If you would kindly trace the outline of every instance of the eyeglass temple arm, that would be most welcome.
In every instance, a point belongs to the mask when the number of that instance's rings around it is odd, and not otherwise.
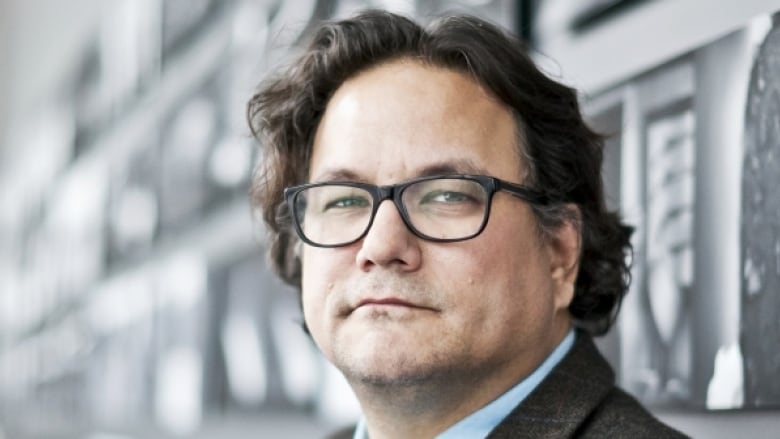
[[[527,202],[537,205],[546,205],[551,204],[550,198],[542,192],[523,186],[497,179],[496,180],[496,190],[502,190]]]

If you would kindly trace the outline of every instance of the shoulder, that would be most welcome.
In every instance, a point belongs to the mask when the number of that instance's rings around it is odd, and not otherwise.
[[[606,396],[577,429],[576,437],[592,437],[597,438],[609,437],[648,438],[685,438],[685,435],[664,424],[643,407],[636,399],[619,388],[613,386]]]
[[[580,333],[570,351],[529,396],[516,407],[493,431],[489,437],[493,439],[514,439],[519,437],[538,438],[582,437],[599,438],[682,438],[686,436],[661,423],[635,399],[615,385],[614,374],[608,363],[596,348],[590,336]]]

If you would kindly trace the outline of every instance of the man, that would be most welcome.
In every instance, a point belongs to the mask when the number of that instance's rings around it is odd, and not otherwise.
[[[252,195],[270,230],[270,250],[275,267],[284,279],[301,289],[304,321],[320,351],[344,374],[360,402],[364,417],[355,429],[339,436],[356,438],[677,437],[682,435],[658,422],[632,398],[614,386],[614,374],[595,348],[589,334],[608,330],[627,287],[630,228],[606,210],[600,175],[603,141],[583,123],[575,91],[547,78],[534,66],[519,42],[487,23],[469,16],[447,16],[424,29],[406,18],[373,10],[348,20],[322,25],[305,53],[285,71],[265,83],[249,103],[248,116],[253,132],[266,148],[264,166],[256,175]]]

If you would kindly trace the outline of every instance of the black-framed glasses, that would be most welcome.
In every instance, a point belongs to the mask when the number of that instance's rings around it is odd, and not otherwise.
[[[474,238],[483,231],[489,218],[493,195],[498,191],[505,191],[531,204],[542,205],[548,204],[548,198],[539,191],[490,176],[455,174],[420,177],[393,185],[379,186],[365,183],[344,181],[306,184],[285,188],[284,195],[298,236],[307,244],[319,247],[336,247],[349,245],[363,238],[371,227],[380,203],[388,199],[392,200],[409,230],[415,235],[426,240],[438,242],[454,242]]]

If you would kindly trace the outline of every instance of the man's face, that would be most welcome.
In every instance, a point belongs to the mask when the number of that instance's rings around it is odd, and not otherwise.
[[[429,379],[502,375],[517,380],[528,374],[552,350],[568,329],[567,307],[573,290],[571,265],[576,265],[576,235],[564,233],[565,243],[540,238],[529,205],[503,191],[494,195],[490,218],[484,231],[474,239],[451,243],[427,242],[409,232],[392,201],[383,202],[365,239],[340,248],[317,248],[304,245],[302,291],[305,320],[318,347],[353,383],[397,384],[422,382]],[[519,183],[524,170],[516,149],[518,136],[511,112],[462,73],[403,60],[377,66],[345,82],[331,99],[315,136],[309,176],[312,182],[350,179],[384,186],[424,175],[447,173],[481,173]]]

